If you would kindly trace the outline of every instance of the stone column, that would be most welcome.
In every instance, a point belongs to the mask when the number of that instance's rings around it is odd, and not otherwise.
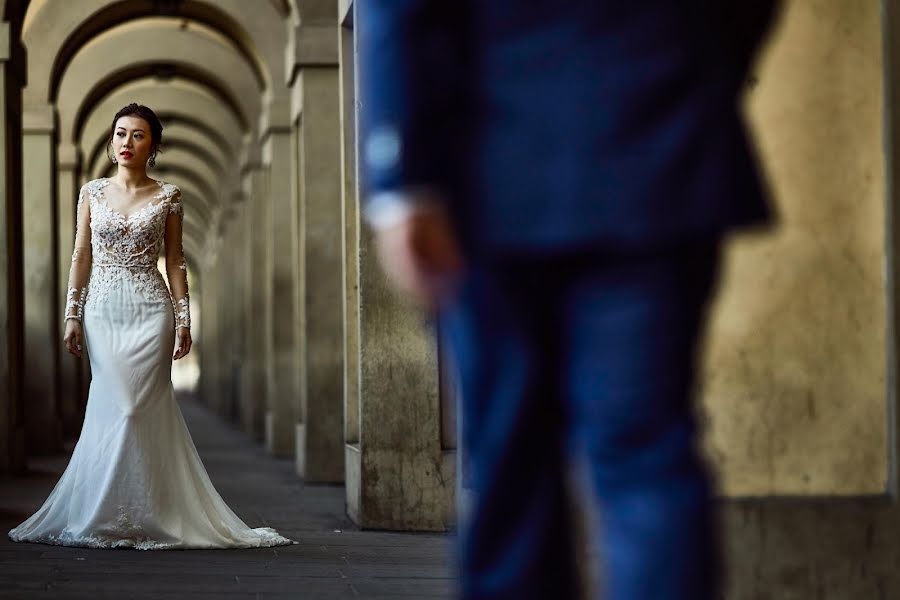
[[[242,269],[236,258],[243,252],[234,233],[234,207],[228,206],[223,217],[220,248],[210,274],[207,302],[209,314],[204,323],[211,336],[206,342],[206,351],[209,373],[202,374],[207,382],[206,388],[212,405],[216,406],[222,416],[233,422],[240,422],[240,411],[236,389],[239,376],[234,366],[238,339],[234,332],[242,332],[237,317],[237,304],[242,295]]]
[[[234,305],[234,329],[230,331],[231,347],[231,364],[234,371],[234,392],[239,409],[241,425],[246,432],[252,435],[257,429],[257,412],[255,408],[256,392],[252,389],[251,360],[253,330],[252,323],[254,314],[253,305],[253,256],[251,222],[251,200],[245,196],[243,201],[237,205],[237,219],[232,228],[235,244],[232,254],[236,276],[241,286],[235,290]]]
[[[22,221],[22,124],[21,120],[22,90],[25,83],[25,51],[20,40],[20,30],[24,9],[14,10],[13,6],[7,6],[7,16],[12,22],[0,21],[0,137],[0,473],[17,473],[25,470],[25,399],[23,385],[24,363],[24,301]]]
[[[253,232],[256,241],[258,254],[254,254],[254,295],[258,310],[256,324],[258,331],[258,349],[254,356],[255,377],[261,392],[257,406],[261,426],[257,435],[264,443],[266,432],[266,414],[272,404],[271,398],[274,392],[274,380],[272,371],[273,357],[273,334],[274,324],[273,301],[273,259],[274,245],[272,237],[272,206],[269,200],[270,174],[262,165],[254,175],[255,199],[255,222]]]
[[[297,209],[297,258],[295,275],[296,289],[294,304],[297,317],[295,332],[297,359],[296,367],[297,377],[297,398],[294,409],[295,421],[295,469],[298,474],[304,473],[306,457],[305,433],[307,385],[306,370],[307,365],[306,288],[304,227],[305,213],[300,171],[302,162],[301,153],[302,148],[301,139],[300,119],[298,115],[292,125],[292,194],[296,199]]]
[[[231,420],[236,423],[242,423],[242,393],[241,370],[238,366],[238,358],[246,341],[243,337],[245,332],[243,304],[247,287],[246,276],[245,244],[241,234],[245,228],[237,218],[241,204],[239,202],[229,207],[224,233],[227,243],[223,244],[223,254],[220,260],[219,297],[223,300],[218,339],[221,345],[221,374],[219,378],[219,392],[223,397]]]
[[[241,424],[244,430],[254,436],[260,427],[257,408],[258,392],[253,386],[252,354],[255,347],[253,322],[256,314],[253,305],[253,284],[254,280],[252,220],[253,216],[252,200],[245,195],[241,203],[237,205],[237,221],[232,228],[235,241],[235,267],[242,285],[237,291],[234,309],[234,329],[229,333],[233,351],[231,358],[236,380],[234,387],[239,406]]]
[[[343,285],[344,393],[345,476],[348,509],[355,514],[359,511],[360,458],[359,419],[360,415],[359,396],[360,371],[359,366],[359,212],[356,153],[355,56],[355,39],[352,28],[352,3],[346,0],[340,3],[340,15],[345,17],[339,30],[339,59],[341,126],[341,180]]]
[[[63,300],[66,296],[74,241],[77,200],[80,187],[77,176],[81,161],[80,152],[76,145],[69,143],[59,145],[57,152],[58,161],[57,186],[59,203],[58,218],[58,247],[57,268],[59,276],[57,282],[56,297]],[[81,371],[77,359],[70,354],[60,342],[56,347],[59,361],[60,409],[64,437],[73,438],[79,435],[84,414],[85,402],[81,388]]]
[[[59,376],[59,358],[58,347],[62,342],[62,304],[58,297],[58,252],[56,191],[55,108],[50,105],[25,106],[23,117],[23,196],[25,299],[25,356],[26,430],[28,451],[35,454],[51,454],[62,450],[62,434],[58,384]]]
[[[212,334],[206,343],[206,352],[209,371],[207,390],[212,404],[217,407],[219,414],[229,420],[234,420],[237,416],[234,410],[233,400],[228,393],[227,385],[223,380],[229,377],[231,370],[228,364],[228,358],[230,353],[226,351],[224,343],[225,338],[224,333],[228,325],[226,318],[229,313],[229,307],[230,295],[234,293],[233,288],[226,296],[223,281],[227,272],[223,262],[224,248],[223,248],[214,267],[211,271],[212,278],[207,299],[207,304],[210,316],[207,321],[207,326]]]
[[[272,361],[267,364],[272,384],[268,400],[265,425],[266,448],[272,454],[278,456],[293,456],[295,451],[295,406],[298,402],[299,378],[297,368],[299,357],[296,341],[298,327],[297,304],[295,300],[297,295],[298,229],[299,222],[297,197],[292,182],[296,172],[292,167],[293,147],[286,105],[283,122],[275,122],[274,109],[270,115],[272,120],[263,128],[262,155],[268,174],[267,214],[269,218],[268,230],[263,236],[269,243],[269,248],[272,258],[271,301],[272,327]]]
[[[307,482],[342,482],[344,477],[343,450],[343,370],[342,311],[341,240],[340,118],[336,26],[332,22],[299,26],[293,32],[293,61],[289,60],[289,81],[292,88],[292,117],[298,124],[296,135],[301,207],[301,273],[303,278],[301,319],[304,329],[304,384],[301,390],[301,421],[297,427],[297,470]]]
[[[435,336],[426,326],[425,315],[400,300],[390,288],[376,260],[371,233],[360,221],[359,189],[356,174],[356,98],[354,82],[355,59],[352,30],[343,29],[341,49],[343,132],[345,262],[344,267],[347,365],[347,428],[348,442],[345,449],[347,507],[349,516],[363,528],[444,531],[452,526],[456,468],[456,452],[445,448],[442,437],[441,385]],[[345,27],[351,24],[352,7],[348,6]]]
[[[210,381],[210,393],[219,407],[220,414],[231,421],[237,421],[239,413],[236,404],[237,397],[233,392],[234,374],[232,370],[232,349],[228,346],[232,340],[226,335],[233,325],[229,319],[233,312],[234,296],[237,288],[233,282],[228,283],[232,278],[230,264],[223,261],[231,254],[225,249],[229,246],[223,246],[214,274],[212,291],[213,295],[209,300],[209,305],[214,305],[212,321],[210,325],[213,329],[213,338],[207,345],[214,357],[210,359],[214,364]]]
[[[250,403],[251,432],[256,439],[265,439],[265,416],[272,387],[270,369],[272,350],[272,258],[270,222],[270,204],[267,197],[268,175],[259,161],[255,160],[246,171],[244,187],[247,195],[245,232],[248,244],[247,260],[248,264],[248,304],[245,311],[246,346],[248,353],[243,363],[248,366],[244,389],[246,394],[245,401]]]
[[[204,392],[207,396],[209,405],[218,407],[219,414],[232,421],[236,416],[231,411],[230,399],[226,393],[222,380],[231,373],[228,356],[230,351],[225,337],[227,317],[235,291],[234,287],[226,294],[223,287],[223,279],[227,277],[229,272],[234,271],[234,265],[228,262],[229,252],[235,242],[226,237],[227,243],[220,242],[219,251],[209,270],[209,281],[205,301],[211,317],[204,320],[204,334],[211,332],[210,337],[204,340],[206,360],[201,376],[204,381]],[[227,216],[223,216],[223,221],[220,226],[221,232],[217,235],[226,236],[228,231]]]
[[[359,376],[357,398],[348,398],[348,404],[357,402],[359,418],[359,443],[347,445],[347,507],[350,516],[360,527],[399,530],[445,530],[452,526],[456,452],[442,446],[441,397],[437,345],[433,332],[426,327],[424,315],[398,298],[388,284],[377,262],[370,231],[363,225],[360,230],[358,262],[359,276],[358,306],[359,318],[358,346],[347,351],[358,352]]]
[[[225,300],[219,294],[218,284],[219,262],[213,265],[207,265],[203,272],[203,292],[200,298],[200,308],[202,315],[201,327],[199,332],[194,332],[196,343],[200,352],[200,376],[198,384],[198,390],[201,401],[210,409],[223,416],[222,398],[215,392],[219,358],[220,346],[217,342],[220,303]]]

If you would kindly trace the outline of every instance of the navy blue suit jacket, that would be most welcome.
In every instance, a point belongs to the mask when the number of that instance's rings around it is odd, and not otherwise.
[[[359,54],[363,176],[368,193],[422,186],[443,190],[465,243],[492,248],[557,248],[601,242],[649,243],[707,235],[767,220],[768,208],[737,103],[750,64],[774,11],[774,0],[747,0],[738,6],[719,0],[366,0],[358,3],[356,28],[359,39]]]

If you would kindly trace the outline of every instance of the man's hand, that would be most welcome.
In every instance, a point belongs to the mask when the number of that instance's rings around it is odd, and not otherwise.
[[[435,310],[452,296],[463,270],[463,260],[452,224],[443,207],[432,203],[413,205],[405,216],[389,226],[376,229],[376,241],[378,253],[383,268],[394,285],[430,310]]]

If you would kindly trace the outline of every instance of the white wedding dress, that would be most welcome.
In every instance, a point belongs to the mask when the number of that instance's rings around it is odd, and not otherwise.
[[[65,472],[42,507],[26,521],[9,532],[10,540],[97,548],[176,549],[245,548],[291,544],[271,528],[250,528],[230,510],[213,486],[199,458],[176,401],[171,380],[172,355],[177,327],[190,327],[186,268],[182,248],[182,196],[176,186],[159,182],[160,192],[136,213],[126,216],[107,205],[104,189],[110,182],[107,178],[88,182],[81,190],[78,201],[76,236],[65,318],[81,319],[93,376],[82,431]],[[166,270],[172,296],[156,264],[165,240]]]

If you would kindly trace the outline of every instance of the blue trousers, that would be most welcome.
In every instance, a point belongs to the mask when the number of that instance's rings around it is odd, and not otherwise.
[[[720,242],[716,239],[645,250],[600,249],[545,256],[516,255],[473,261],[457,303],[442,314],[442,332],[453,354],[461,388],[462,442],[468,458],[465,477],[474,492],[473,506],[459,530],[461,591],[464,599],[578,599],[572,532],[573,520],[566,490],[568,466],[576,455],[589,464],[590,484],[598,505],[605,600],[706,600],[716,597],[718,557],[709,474],[696,448],[697,434],[691,401],[697,344],[717,275]]]

